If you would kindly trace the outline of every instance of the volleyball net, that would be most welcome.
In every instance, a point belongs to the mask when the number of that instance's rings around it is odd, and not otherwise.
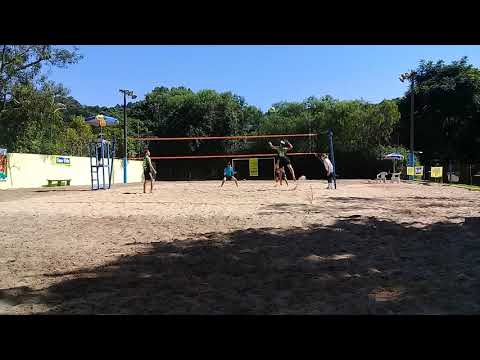
[[[151,159],[157,163],[161,162],[160,168],[182,167],[187,168],[186,177],[192,177],[188,173],[188,168],[203,166],[210,167],[222,167],[226,162],[230,161],[238,164],[240,178],[274,178],[274,161],[278,153],[269,146],[268,142],[272,142],[274,146],[278,146],[281,140],[287,140],[293,145],[293,149],[287,153],[295,167],[296,159],[308,157],[314,158],[314,154],[328,153],[334,164],[333,141],[333,132],[329,130],[322,133],[284,134],[212,136],[168,137],[146,136],[130,137],[131,140],[140,142],[151,151]],[[219,169],[210,171],[212,178],[219,178],[214,175]],[[209,160],[208,164],[197,164],[202,160]],[[131,159],[139,160],[143,157],[135,157]]]

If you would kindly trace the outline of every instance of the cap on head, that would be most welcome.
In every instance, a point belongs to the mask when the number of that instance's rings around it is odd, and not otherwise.
[[[281,145],[285,145],[287,143],[283,140],[281,140],[280,143]]]

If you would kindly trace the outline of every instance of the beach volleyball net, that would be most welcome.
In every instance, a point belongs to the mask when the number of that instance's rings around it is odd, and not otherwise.
[[[237,179],[274,179],[275,160],[277,155],[276,151],[270,148],[268,142],[272,142],[273,146],[278,146],[281,140],[287,140],[293,145],[293,149],[287,153],[294,168],[297,161],[303,164],[297,173],[302,176],[315,163],[319,165],[318,161],[314,155],[323,152],[333,153],[333,145],[330,150],[329,142],[325,134],[308,133],[304,134],[284,134],[217,136],[164,137],[148,136],[133,137],[132,140],[141,142],[150,150],[152,159],[157,169],[159,179],[188,180],[217,179],[223,175],[223,169],[228,161],[233,163]],[[137,160],[142,158],[136,156]]]

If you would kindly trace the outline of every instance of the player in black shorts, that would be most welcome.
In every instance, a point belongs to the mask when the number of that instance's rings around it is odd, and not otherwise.
[[[282,186],[282,182],[284,179],[288,187],[288,182],[285,171],[284,167],[276,167],[275,176],[275,186],[277,186],[278,181],[280,184],[280,186]]]
[[[286,140],[282,140],[279,146],[275,146],[270,142],[268,142],[269,146],[273,149],[277,151],[277,163],[279,168],[286,167],[288,168],[291,174],[294,181],[296,182],[296,179],[293,167],[292,166],[290,160],[286,155],[287,152],[291,150],[293,146],[290,142]]]
[[[149,149],[145,149],[144,154],[145,152],[145,156],[143,162],[144,181],[143,192],[146,193],[146,185],[147,181],[150,181],[150,193],[154,192],[153,191],[153,182],[155,178],[156,174],[156,171],[153,166],[151,162]]]
[[[235,181],[236,186],[238,187],[238,183],[237,180],[234,175],[235,173],[235,172],[230,162],[227,162],[227,164],[225,168],[224,169],[224,176],[220,187],[224,187],[223,186],[226,180],[231,181],[231,180]]]

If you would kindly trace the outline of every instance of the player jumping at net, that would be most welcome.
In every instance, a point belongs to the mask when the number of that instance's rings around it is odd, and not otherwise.
[[[151,161],[149,149],[145,149],[144,153],[143,168],[144,174],[144,178],[143,193],[146,193],[146,187],[147,181],[150,181],[150,193],[154,192],[153,191],[153,183],[156,176],[156,171],[153,166]]]
[[[226,180],[231,181],[231,180],[235,181],[236,186],[238,187],[238,184],[237,180],[234,175],[234,170],[231,164],[231,162],[227,162],[227,164],[225,168],[224,169],[224,176],[220,187],[224,187],[223,186]]]
[[[272,149],[277,151],[277,154],[278,168],[287,167],[289,170],[291,174],[294,181],[296,182],[296,179],[293,167],[292,167],[290,159],[286,156],[286,153],[293,148],[293,145],[287,140],[281,140],[279,146],[274,146],[271,142],[267,142]]]

